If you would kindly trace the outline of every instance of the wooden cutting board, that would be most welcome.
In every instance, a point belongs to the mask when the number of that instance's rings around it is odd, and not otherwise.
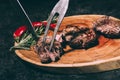
[[[75,50],[71,49],[68,45],[67,48],[65,50],[65,54],[63,55],[59,61],[50,63],[48,64],[42,64],[38,56],[35,52],[31,50],[32,51],[24,50],[17,50],[15,51],[18,56],[25,61],[26,61],[37,66],[42,69],[53,72],[60,73],[69,74],[86,73],[100,72],[105,71],[116,69],[120,68],[120,39],[110,39],[103,37],[105,36],[100,36],[99,40],[99,44],[94,47],[87,49],[79,49]],[[74,16],[65,17],[60,27],[59,31],[62,31],[65,27],[66,25],[71,24],[78,23],[84,26],[85,25],[89,25],[87,26],[91,28],[93,27],[93,23],[99,18],[105,15],[76,15]],[[118,19],[113,17],[109,17],[116,20],[120,20]],[[50,36],[52,33],[52,31],[49,31]]]

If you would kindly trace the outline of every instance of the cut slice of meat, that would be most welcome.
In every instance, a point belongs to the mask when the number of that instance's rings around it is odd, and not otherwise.
[[[47,37],[46,40],[46,44],[43,45],[42,42],[43,38],[39,38],[38,42],[37,43],[34,47],[35,52],[38,53],[39,56],[42,63],[50,63],[50,62],[59,60],[61,55],[64,53],[63,49],[60,42],[55,40],[55,41],[51,50],[52,51],[49,51],[50,43],[52,38],[51,37]]]
[[[77,24],[75,24],[67,25],[65,29],[63,30],[62,35],[63,40],[65,40],[67,42],[71,41],[71,40],[74,36],[78,35],[79,31],[80,33],[85,31],[89,29],[86,25],[84,26],[80,26],[78,22]]]
[[[62,33],[64,35],[62,37],[64,42],[69,45],[71,46],[69,47],[76,49],[85,48],[85,49],[96,45],[97,43],[98,45],[98,36],[93,29],[90,29],[87,25],[83,24],[85,25],[82,25],[78,23],[77,24],[73,24],[69,25],[64,29]]]
[[[94,46],[98,44],[98,37],[94,31],[93,29],[90,29],[82,33],[78,33],[78,34],[79,35],[75,36],[74,37],[69,43],[70,47],[75,49],[79,49],[84,48],[82,49],[87,49]]]

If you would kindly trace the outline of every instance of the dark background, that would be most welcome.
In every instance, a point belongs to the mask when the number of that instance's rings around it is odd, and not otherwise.
[[[17,0],[0,0],[0,80],[120,80],[120,69],[115,70],[111,71],[104,72],[91,74],[67,75],[50,73],[46,71],[40,70],[26,63],[17,57],[14,51],[11,51],[10,53],[9,49],[12,45],[13,47],[14,41],[12,35],[14,30],[20,26],[26,24],[26,22],[25,17],[21,14],[20,9],[16,1]],[[76,15],[87,14],[102,14],[112,16],[119,18],[120,18],[120,0],[70,0],[69,8],[66,14],[66,16]],[[58,0],[20,0],[25,9],[29,15],[32,21],[39,21],[46,20],[51,10]]]

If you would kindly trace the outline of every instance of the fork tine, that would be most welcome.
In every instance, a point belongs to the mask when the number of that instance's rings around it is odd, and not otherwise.
[[[57,3],[51,12],[49,17],[47,21],[48,22],[46,27],[43,39],[43,46],[45,44],[46,38],[50,25],[51,22],[56,12],[55,11],[58,6],[60,3],[60,1],[58,2]]]
[[[43,45],[45,43],[47,34],[50,26],[49,26],[55,13],[53,12],[52,11],[47,21],[48,22],[46,27],[43,39]]]
[[[56,35],[57,32],[59,28],[65,14],[67,10],[68,6],[69,0],[60,0],[55,6],[50,14],[50,15],[47,22],[48,22],[47,25],[46,30],[45,28],[45,33],[43,39],[43,46],[45,44],[46,38],[50,25],[51,22],[55,14],[58,13],[59,14],[57,24],[55,28],[54,33],[52,37],[52,41],[51,41],[49,50],[50,52],[53,45]]]
[[[49,50],[50,51],[53,45],[57,32],[60,26],[61,22],[63,19],[64,15],[60,15],[58,19],[57,24],[55,28],[53,36],[51,42]]]
[[[55,28],[54,32],[50,46],[49,51],[50,51],[53,45],[56,35],[61,23],[66,12],[68,7],[68,4],[65,4],[67,5],[62,7],[64,8],[60,8],[62,9],[58,11],[59,15],[59,16],[56,27]],[[61,14],[60,11],[62,10],[63,10]],[[64,5],[64,4],[63,3],[63,5]]]

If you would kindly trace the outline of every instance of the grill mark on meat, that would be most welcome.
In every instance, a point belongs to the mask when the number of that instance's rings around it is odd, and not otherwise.
[[[62,33],[64,35],[62,36],[63,40],[67,43],[66,44],[70,45],[71,48],[78,49],[83,48],[87,49],[88,48],[96,45],[97,44],[98,44],[97,36],[98,37],[93,29],[88,28],[88,26],[81,26],[77,24],[78,25],[74,24],[73,25],[69,25],[64,29]]]
[[[87,49],[94,46],[98,44],[97,36],[93,30],[91,29],[89,30],[88,30],[83,33],[78,33],[78,36],[74,37],[70,42],[70,44],[69,42],[70,47],[77,49],[78,49],[82,48]]]
[[[89,29],[89,28],[81,26],[76,26],[75,24],[73,25],[67,25],[65,29],[63,30],[62,35],[63,40],[65,40],[68,44],[69,40],[70,42],[72,38],[75,38],[73,37],[79,35],[76,33],[81,33]]]

